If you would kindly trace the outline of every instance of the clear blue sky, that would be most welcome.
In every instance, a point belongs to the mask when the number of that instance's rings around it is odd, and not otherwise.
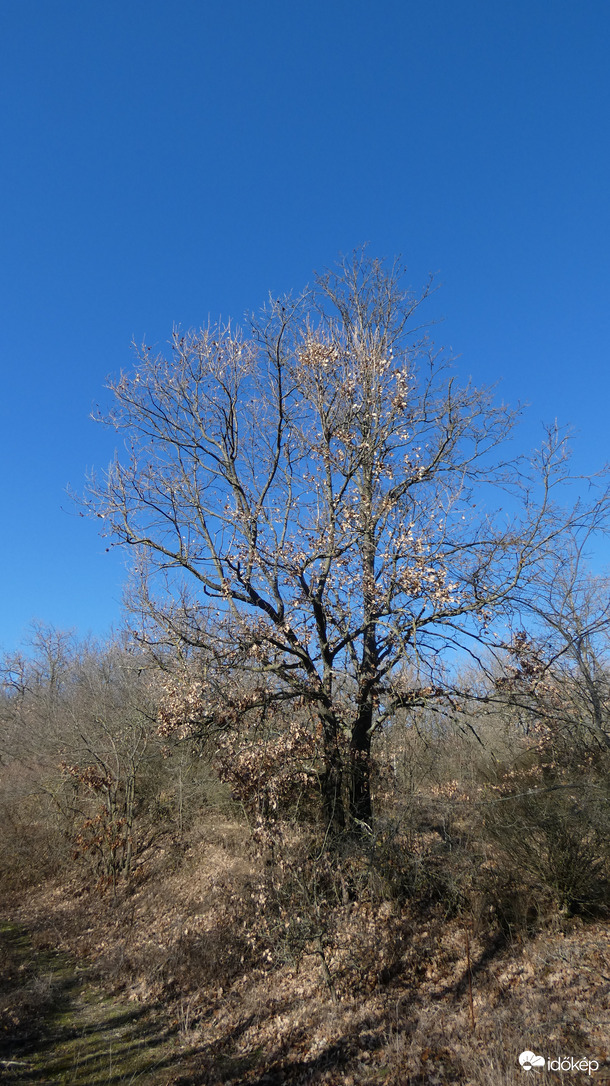
[[[373,255],[404,255],[415,287],[434,271],[442,285],[429,313],[444,320],[435,337],[461,354],[460,367],[480,382],[502,381],[502,397],[531,403],[522,443],[533,443],[539,421],[557,418],[579,430],[578,464],[592,471],[608,458],[610,225],[610,6],[606,0],[461,0],[232,0],[4,0],[0,6],[0,138],[2,442],[0,647],[13,649],[32,618],[101,635],[119,621],[124,570],[118,550],[107,553],[94,524],[77,518],[64,490],[81,489],[86,469],[109,462],[116,439],[87,418],[95,402],[104,403],[104,377],[130,364],[130,339],[164,343],[174,322],[190,327],[217,315],[240,317],[273,293],[304,286],[313,272],[367,240]]]

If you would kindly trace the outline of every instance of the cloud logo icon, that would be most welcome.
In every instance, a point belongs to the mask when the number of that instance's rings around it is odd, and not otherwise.
[[[537,1056],[531,1051],[525,1050],[519,1056],[519,1062],[523,1070],[528,1071],[535,1069],[541,1069],[545,1067],[545,1058],[541,1056]]]

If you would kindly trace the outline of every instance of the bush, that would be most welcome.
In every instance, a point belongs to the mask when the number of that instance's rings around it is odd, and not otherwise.
[[[503,882],[526,890],[530,901],[529,912],[546,913],[551,906],[559,907],[568,914],[595,914],[608,912],[610,880],[610,855],[608,844],[610,825],[610,797],[602,779],[596,774],[582,772],[582,767],[546,763],[542,760],[535,760],[524,768],[501,772],[491,790],[496,794],[486,802],[483,811],[483,826],[488,838],[499,847],[501,863],[504,869]]]
[[[5,892],[24,889],[62,872],[69,862],[71,855],[70,843],[62,820],[50,797],[36,788],[38,782],[20,774],[18,766],[8,765],[0,780],[0,884]]]

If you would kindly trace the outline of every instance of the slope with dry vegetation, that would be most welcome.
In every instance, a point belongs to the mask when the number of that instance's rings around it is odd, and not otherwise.
[[[150,1036],[163,1037],[154,1067],[134,1035],[135,1064],[115,1065],[116,1081],[194,1084],[282,1083],[511,1084],[524,1080],[517,1056],[526,1049],[552,1057],[585,1057],[599,1064],[595,1081],[609,1081],[606,1040],[610,1018],[610,956],[608,952],[608,832],[607,756],[560,730],[518,732],[511,707],[477,703],[477,733],[411,715],[396,723],[375,749],[376,822],[369,832],[327,840],[313,801],[315,753],[299,725],[292,746],[261,731],[244,733],[212,752],[177,742],[142,767],[135,798],[133,864],[114,877],[103,851],[70,847],[101,796],[95,782],[88,785],[90,809],[66,810],[49,822],[49,808],[30,806],[35,767],[40,795],[61,795],[52,778],[52,758],[29,767],[29,795],[19,794],[8,757],[3,772],[5,915],[33,940],[39,956],[57,950],[119,1007],[154,1015]],[[17,1056],[23,1024],[46,1013],[8,984],[2,1022],[6,1066]],[[21,859],[36,839],[42,866],[36,872]],[[47,1081],[80,1081],[53,1077],[53,1050],[48,1048]],[[555,1072],[536,1073],[542,1082],[557,1079]],[[575,1072],[569,1081],[591,1081],[590,1076]],[[66,779],[60,760],[56,764],[57,781]],[[523,701],[523,680],[511,686]],[[75,704],[72,682],[64,704]]]

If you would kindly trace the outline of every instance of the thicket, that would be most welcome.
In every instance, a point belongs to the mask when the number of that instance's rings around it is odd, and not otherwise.
[[[160,849],[177,863],[203,819],[227,816],[240,823],[260,866],[242,902],[233,902],[261,953],[295,958],[314,942],[322,959],[336,908],[356,902],[410,902],[448,916],[460,914],[508,933],[526,930],[556,913],[604,916],[610,904],[609,680],[603,657],[604,627],[589,641],[587,682],[578,666],[519,632],[491,664],[461,675],[459,695],[401,712],[374,738],[370,768],[375,816],[372,824],[332,837],[321,815],[322,741],[304,706],[300,711],[253,707],[250,692],[229,675],[223,695],[221,674],[214,679],[225,709],[222,728],[202,730],[193,706],[201,660],[164,667],[125,640],[102,646],[78,642],[64,633],[38,628],[28,654],[3,660],[4,690],[0,707],[0,874],[4,886],[17,888],[52,877],[74,877],[112,894],[145,876]],[[226,707],[243,703],[249,707],[228,725]]]
[[[76,873],[104,891],[136,876],[163,834],[180,839],[193,811],[204,802],[212,773],[190,744],[178,745],[162,738],[158,726],[158,675],[121,640],[102,645],[78,642],[72,635],[37,626],[26,652],[3,659],[3,692],[0,707],[0,873],[4,886],[22,886],[54,876]]]

